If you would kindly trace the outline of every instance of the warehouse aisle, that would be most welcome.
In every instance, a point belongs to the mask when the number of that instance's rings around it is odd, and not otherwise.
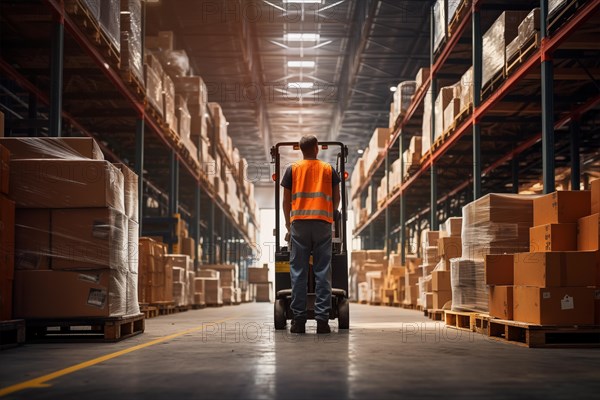
[[[0,391],[22,389],[9,394],[6,398],[72,398],[79,396],[89,399],[126,398],[258,398],[390,398],[443,395],[461,397],[472,396],[493,398],[528,397],[570,397],[576,390],[580,398],[596,396],[600,388],[598,374],[600,359],[598,351],[582,350],[547,350],[531,349],[490,341],[480,336],[445,328],[442,323],[426,320],[419,312],[392,308],[352,305],[352,329],[347,333],[335,333],[325,336],[316,336],[314,322],[308,326],[306,335],[298,336],[272,330],[272,304],[257,303],[225,308],[193,311],[147,320],[146,334],[116,344],[46,344],[30,345],[0,353]],[[26,381],[19,387],[11,386]]]

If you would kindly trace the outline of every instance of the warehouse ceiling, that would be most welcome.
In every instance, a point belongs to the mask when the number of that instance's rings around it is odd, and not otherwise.
[[[148,3],[146,33],[151,35],[163,30],[173,30],[176,34],[176,47],[187,51],[193,73],[202,76],[208,85],[209,99],[220,103],[229,122],[229,132],[243,157],[257,165],[268,163],[270,146],[281,141],[297,140],[302,134],[314,134],[321,140],[341,140],[350,147],[350,166],[368,142],[375,127],[388,126],[390,105],[393,93],[389,89],[404,80],[414,79],[418,69],[429,64],[429,12],[432,1],[414,0],[323,0],[319,2],[283,0],[163,0],[157,4]],[[270,180],[270,173],[263,173],[262,180]]]

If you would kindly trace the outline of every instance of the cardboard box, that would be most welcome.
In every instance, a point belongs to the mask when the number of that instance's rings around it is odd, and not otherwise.
[[[140,313],[138,291],[139,275],[130,271],[127,271],[126,276],[126,315],[136,315]]]
[[[126,277],[125,272],[110,270],[68,271],[36,270],[29,271],[16,271],[14,286],[14,317],[19,318],[63,318],[120,316],[126,313]]]
[[[10,195],[18,208],[76,208],[111,207],[120,212],[124,212],[123,175],[119,170],[107,161],[87,160],[51,160],[36,159],[32,160],[12,160],[10,166]]]
[[[442,271],[438,270],[431,273],[432,277],[432,289],[435,293],[435,291],[451,291],[451,271]]]
[[[5,147],[0,144],[0,193],[4,194],[8,194],[9,190],[10,166],[10,159],[11,155],[9,150]]]
[[[434,291],[432,294],[432,308],[435,309],[443,309],[446,303],[452,301],[452,291],[450,290],[446,290],[442,291]]]
[[[0,138],[0,144],[8,149],[11,154],[11,160],[38,159],[66,159],[75,160],[77,159],[104,160],[104,156],[95,140],[91,138],[79,137],[9,137],[7,138]]]
[[[51,253],[50,243],[51,229],[50,224],[51,218],[49,209],[17,209],[15,215],[15,269],[50,269],[49,261]]]
[[[114,166],[120,170],[123,175],[124,181],[123,180],[124,206],[125,215],[130,219],[137,223],[139,222],[139,212],[138,177],[136,173],[127,166],[119,163],[115,163]]]
[[[268,283],[263,283],[255,284],[255,301],[258,302],[271,302],[271,284],[270,282]]]
[[[180,254],[168,254],[163,257],[164,262],[169,265],[173,268],[180,268],[184,270],[186,275],[188,271],[193,269],[191,263],[189,256]]]
[[[262,267],[264,268],[249,268],[247,269],[248,283],[267,283],[268,281],[268,268]]]
[[[442,225],[440,231],[440,237],[460,237],[462,228],[462,217],[451,217],[446,220]]]
[[[597,180],[592,181],[590,186],[591,198],[591,214],[600,213],[600,179],[595,179]]]
[[[175,86],[175,92],[184,97],[193,116],[199,116],[202,110],[199,108],[195,108],[192,106],[202,106],[201,109],[206,105],[208,94],[207,88],[203,80],[200,76],[188,76],[186,77],[174,77],[173,82]]]
[[[559,251],[577,251],[577,223],[562,223],[560,224],[550,224],[535,226],[530,229],[530,252]]]
[[[490,286],[488,296],[489,294],[489,315],[492,317],[508,320],[513,320],[513,286]]]
[[[460,237],[443,237],[438,240],[438,255],[444,259],[448,259],[461,257],[462,253],[462,242]]]
[[[511,254],[503,254],[501,255],[485,255],[485,285],[514,285],[514,256]]]
[[[535,253],[523,253],[515,254],[514,259],[514,285],[525,286],[544,287],[577,287],[594,286],[596,282],[596,254],[593,252],[539,252]]]
[[[592,251],[596,251],[600,249],[600,214],[596,213],[586,217],[580,218],[577,225],[577,250]]]
[[[187,272],[184,268],[178,267],[173,267],[172,271],[173,275],[173,283],[178,283],[176,282],[182,283],[187,281]]]
[[[576,223],[578,219],[587,216],[591,214],[591,191],[557,191],[534,199],[533,203],[534,217],[533,221],[535,226],[560,223]]]
[[[112,269],[125,271],[129,268],[128,249],[128,232],[127,219],[122,213],[110,208],[86,208],[84,209],[56,209],[51,211],[51,256],[50,265],[53,270],[76,269]]]
[[[513,290],[513,301],[514,309],[513,316],[515,321],[544,325],[590,325],[594,323],[594,288],[570,287],[543,288],[524,286],[515,286]]]
[[[191,260],[195,260],[196,258],[196,249],[195,240],[192,238],[186,237],[181,239],[182,245],[182,254],[188,255]]]
[[[218,305],[223,304],[223,293],[218,279],[210,278],[200,278],[205,280],[205,291],[204,293],[205,297],[205,301],[207,305]]]
[[[139,274],[139,224],[131,220],[126,221],[128,225],[127,232],[128,230],[127,247],[127,255],[129,270],[132,273]]]

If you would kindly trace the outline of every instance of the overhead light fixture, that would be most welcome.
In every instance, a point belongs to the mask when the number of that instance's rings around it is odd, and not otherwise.
[[[312,68],[315,66],[315,62],[313,61],[288,61],[287,65],[288,67],[301,68]]]
[[[396,92],[397,91],[397,87],[396,86],[392,86],[388,89],[392,92]]]
[[[313,88],[314,84],[313,82],[291,82],[286,85],[288,86],[286,87],[291,88],[308,89]]]
[[[315,42],[319,41],[320,37],[320,35],[315,33],[288,33],[284,35],[285,40],[290,41]]]
[[[322,2],[322,0],[283,0],[283,3],[300,3],[304,4],[315,3],[321,4]]]
[[[359,149],[357,150],[358,154],[362,154],[361,155],[365,152],[364,151],[363,149]]]

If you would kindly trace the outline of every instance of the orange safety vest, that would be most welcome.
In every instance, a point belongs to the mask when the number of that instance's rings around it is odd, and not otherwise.
[[[292,164],[292,188],[291,193],[292,199],[291,206],[291,221],[300,220],[312,220],[316,219],[328,222],[333,224],[333,199],[332,176],[332,165],[318,160],[303,160]]]

